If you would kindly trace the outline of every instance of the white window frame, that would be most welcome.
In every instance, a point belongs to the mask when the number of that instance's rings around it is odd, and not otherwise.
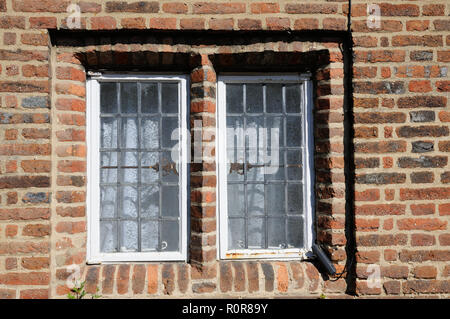
[[[87,264],[122,262],[176,261],[187,261],[188,216],[187,212],[188,204],[187,184],[188,174],[188,161],[189,143],[187,131],[188,125],[188,93],[187,89],[188,81],[188,75],[166,75],[160,74],[156,75],[118,74],[95,74],[87,79],[87,108],[86,112],[87,118],[86,127],[87,155],[87,237]],[[180,150],[179,166],[180,170],[180,196],[179,200],[180,208],[180,231],[179,238],[180,251],[176,252],[124,252],[104,253],[100,252],[100,81],[173,81],[179,81],[179,94],[180,108],[179,112],[180,126],[179,142]]]
[[[218,242],[218,259],[253,259],[276,260],[301,260],[313,257],[312,246],[315,235],[313,219],[314,213],[314,163],[313,116],[312,83],[310,74],[266,74],[238,75],[223,75],[218,77],[217,90],[217,116],[216,120],[218,133],[216,150],[218,163],[217,168],[217,195],[218,199],[217,212],[217,227],[219,231]],[[228,224],[227,191],[226,116],[226,83],[261,83],[302,83],[302,117],[303,127],[302,136],[305,147],[302,160],[304,164],[303,205],[305,229],[304,242],[305,247],[292,249],[228,249]]]

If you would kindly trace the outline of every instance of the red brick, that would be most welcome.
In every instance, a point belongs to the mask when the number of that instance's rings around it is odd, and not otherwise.
[[[5,229],[5,236],[8,237],[13,237],[17,235],[18,231],[18,226],[16,225],[7,225]]]
[[[82,82],[84,83],[86,79],[86,76],[84,71],[75,68],[69,67],[57,67],[56,70],[56,75],[57,79],[64,80],[69,80]]]
[[[103,280],[102,285],[102,294],[111,294],[113,293],[114,281],[114,275],[116,266],[114,265],[107,265],[103,267],[102,272],[102,276]]]
[[[258,30],[262,29],[262,24],[261,20],[255,19],[239,19],[238,22],[238,28],[241,30]]]
[[[343,18],[324,18],[323,21],[323,29],[334,30],[346,30],[347,26],[347,20]]]
[[[435,204],[411,204],[410,208],[413,215],[427,215],[434,214],[435,212]]]
[[[422,6],[422,15],[427,16],[444,16],[445,14],[445,5],[443,4],[427,4]]]
[[[108,1],[105,8],[106,12],[121,12],[144,13],[158,13],[159,9],[159,5],[158,1],[139,1],[128,3],[125,1]]]
[[[251,10],[251,12],[255,14],[274,13],[278,13],[280,12],[280,8],[278,3],[267,3],[260,2],[256,3],[252,3],[250,6]]]
[[[91,25],[91,29],[94,30],[111,30],[116,29],[117,26],[116,21],[113,17],[91,17],[90,19]]]
[[[404,294],[410,294],[415,293],[413,294],[421,293],[426,294],[430,293],[439,294],[445,294],[450,292],[450,280],[411,280],[409,281],[405,281],[402,285],[402,289]]]
[[[116,279],[117,293],[121,295],[123,295],[128,293],[129,280],[130,272],[130,265],[127,265],[123,264],[118,266],[118,270],[116,275]]]
[[[441,246],[450,246],[450,234],[448,233],[444,234],[440,234],[439,237],[439,241]]]
[[[0,275],[0,284],[7,285],[48,285],[50,280],[50,274],[46,272],[36,272],[18,273],[11,272]]]
[[[23,44],[37,46],[47,46],[48,44],[48,36],[45,34],[31,34],[26,33],[28,34],[22,34],[21,37],[21,41]]]
[[[50,294],[48,289],[26,289],[20,291],[20,299],[48,299]]]
[[[175,289],[175,276],[173,266],[175,265],[169,264],[164,264],[162,267],[161,273],[162,277],[162,282],[164,288],[162,292],[166,295],[172,295]]]
[[[57,21],[55,17],[30,17],[29,21],[30,23],[30,28],[35,29],[55,29],[57,25]]]
[[[156,265],[148,265],[147,267],[148,279],[147,288],[147,292],[150,294],[155,294],[158,290],[158,266]]]
[[[49,66],[47,65],[38,66],[30,65],[23,65],[22,68],[22,75],[26,77],[48,77],[49,73]]]
[[[445,188],[436,187],[432,188],[410,189],[400,189],[400,200],[426,200],[445,199],[449,198],[450,194],[450,188]]]
[[[439,219],[435,218],[409,218],[405,219],[397,220],[397,225],[400,230],[424,230],[428,231],[437,230],[445,230],[447,225],[447,221],[443,221]]]
[[[197,18],[191,18],[189,19],[180,19],[180,27],[181,29],[196,30],[200,30],[205,29],[205,19]]]
[[[421,81],[410,81],[409,84],[409,91],[412,92],[420,92],[424,93],[425,92],[429,92],[432,90],[431,83],[431,82],[427,80],[423,80]]]
[[[407,21],[406,23],[406,27],[407,31],[423,31],[428,30],[429,26],[429,20],[414,20],[412,21]]]
[[[146,273],[146,269],[145,265],[135,265],[133,268],[132,287],[133,293],[136,294],[140,294],[144,292],[145,281]]]
[[[266,21],[267,29],[272,30],[286,30],[290,28],[290,21],[288,18],[284,18],[268,17],[270,18],[266,18]]]
[[[411,237],[411,245],[414,246],[430,246],[435,245],[436,241],[435,240],[435,236],[427,234],[412,234]]]
[[[146,27],[146,22],[144,18],[124,18],[122,19],[121,20],[121,24],[122,28],[131,29],[145,29]]]
[[[157,29],[175,29],[176,27],[176,22],[177,22],[176,18],[151,18],[150,21],[150,28]]]
[[[56,228],[56,232],[61,233],[66,233],[71,234],[82,233],[86,231],[86,222],[82,221],[76,222],[63,221],[65,222],[61,222],[57,223]]]
[[[213,30],[232,30],[234,25],[234,20],[231,18],[222,19],[218,18],[211,18],[209,21],[209,28]]]
[[[364,232],[377,231],[379,228],[379,220],[377,219],[365,219],[357,218],[355,221],[356,230],[359,231]]]
[[[47,257],[29,257],[25,258],[22,258],[21,264],[23,268],[31,270],[33,270],[48,269],[50,265],[50,259]]]
[[[243,3],[228,3],[220,2],[222,3],[201,2],[197,2],[199,3],[194,3],[193,8],[193,14],[228,14],[245,13],[246,5]]]
[[[188,8],[186,3],[177,2],[179,3],[164,3],[162,6],[163,11],[169,13],[173,13],[178,14],[187,13],[188,9]]]

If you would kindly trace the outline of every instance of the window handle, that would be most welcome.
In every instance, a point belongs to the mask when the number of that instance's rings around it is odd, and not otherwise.
[[[230,163],[230,169],[229,174],[232,174],[234,170],[237,174],[243,175],[244,173],[244,164],[242,163]]]
[[[162,169],[165,174],[163,175],[169,175],[171,171],[172,172],[176,175],[178,175],[178,172],[176,168],[176,164],[172,162],[166,162],[168,163],[164,165],[163,164]]]
[[[148,166],[148,168],[155,170],[157,172],[159,172],[159,163],[157,163],[154,165]]]
[[[237,172],[235,173],[242,175],[244,174],[244,164],[242,163],[230,163],[230,167],[229,174],[232,174],[233,172]],[[246,163],[247,165],[247,169],[249,170],[253,168],[266,167],[270,167],[270,165],[268,164],[254,164]],[[302,167],[302,164],[287,164],[286,167],[298,167],[298,168]],[[278,167],[284,167],[283,165],[279,165]]]

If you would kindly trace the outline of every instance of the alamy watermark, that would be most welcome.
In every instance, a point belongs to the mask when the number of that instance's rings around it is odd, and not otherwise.
[[[379,5],[375,4],[368,4],[367,7],[367,27],[371,29],[380,29],[381,27],[381,10]]]

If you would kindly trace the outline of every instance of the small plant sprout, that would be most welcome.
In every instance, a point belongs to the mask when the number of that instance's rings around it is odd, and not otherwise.
[[[79,286],[74,286],[67,295],[68,299],[82,299],[88,294],[84,288],[85,286],[85,281],[82,281]],[[89,299],[96,299],[101,298],[101,295],[97,294],[99,292],[99,288],[97,286],[96,291],[96,293],[92,294],[90,294],[91,298]]]

